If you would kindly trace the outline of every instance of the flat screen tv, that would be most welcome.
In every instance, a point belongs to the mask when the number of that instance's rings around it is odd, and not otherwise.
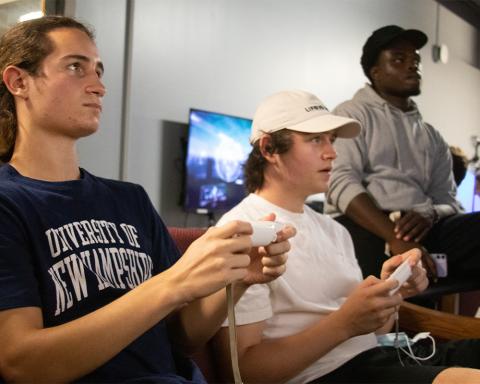
[[[252,120],[225,114],[195,109],[191,109],[189,115],[189,129],[187,150],[185,163],[186,167],[185,194],[184,207],[186,211],[204,214],[227,210],[236,205],[246,194],[243,175],[243,166],[251,150],[249,139]]]
[[[480,177],[476,175],[477,173],[476,169],[469,167],[467,170],[465,177],[457,189],[457,199],[461,204],[466,213],[475,212],[480,211],[480,186],[479,179]]]

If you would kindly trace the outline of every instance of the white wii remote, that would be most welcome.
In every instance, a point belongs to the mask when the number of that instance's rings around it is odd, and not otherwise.
[[[394,288],[390,291],[390,295],[391,295],[395,294],[408,279],[411,276],[412,272],[411,267],[409,263],[409,259],[408,258],[404,261],[403,261],[401,265],[397,267],[397,269],[389,276],[387,280],[396,280],[400,283],[399,284],[396,288]]]
[[[255,247],[268,245],[273,242],[277,240],[277,233],[282,230],[285,226],[285,224],[279,222],[271,221],[254,221],[249,223],[252,225],[253,232],[251,236],[252,244]]]

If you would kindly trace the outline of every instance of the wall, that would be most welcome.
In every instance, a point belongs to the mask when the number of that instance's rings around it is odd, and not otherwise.
[[[184,135],[189,108],[193,107],[248,117],[252,116],[259,101],[268,94],[287,88],[302,88],[317,93],[330,108],[349,97],[365,82],[359,63],[361,47],[372,30],[391,23],[423,30],[430,38],[429,44],[421,50],[424,72],[423,93],[417,99],[426,120],[435,125],[449,142],[461,146],[471,155],[470,135],[480,134],[480,71],[471,64],[478,63],[478,32],[449,11],[440,6],[439,41],[448,44],[452,56],[448,64],[432,63],[431,48],[435,40],[437,3],[431,0],[211,0],[134,0],[130,91],[129,98],[130,113],[128,123],[126,179],[143,184],[169,225],[194,225],[207,223],[204,218],[187,217],[177,205],[180,185],[178,163],[181,158],[180,136]],[[98,174],[114,175],[119,137],[115,127],[118,111],[106,111],[102,125],[105,136],[93,139],[82,147],[83,154],[93,159],[102,158],[106,165],[98,167]],[[119,32],[110,30],[118,24],[110,16],[99,32],[99,46],[105,60],[119,59]],[[81,0],[80,4],[91,4],[91,10],[82,5],[84,14],[97,18],[113,5],[111,1]],[[110,95],[106,98],[119,96],[107,85]]]
[[[121,136],[122,128],[122,109],[125,44],[126,12],[126,0],[104,0],[100,1],[88,0],[80,0],[73,2],[67,2],[67,7],[69,11],[73,3],[74,16],[93,27],[95,31],[97,45],[105,68],[105,72],[103,80],[107,90],[106,96],[103,101],[103,110],[100,128],[95,135],[81,140],[78,145],[79,154],[81,161],[81,166],[100,176],[116,179],[120,177]]]

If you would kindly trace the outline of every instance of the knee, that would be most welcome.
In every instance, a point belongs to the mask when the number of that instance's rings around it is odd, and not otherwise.
[[[435,378],[432,384],[448,384],[455,383],[472,384],[476,384],[480,383],[480,370],[476,369],[466,368],[447,368],[438,374]]]

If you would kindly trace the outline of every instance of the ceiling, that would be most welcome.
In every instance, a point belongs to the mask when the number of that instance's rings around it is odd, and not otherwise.
[[[480,31],[480,0],[437,0],[440,4],[456,14],[463,19],[475,27]]]

